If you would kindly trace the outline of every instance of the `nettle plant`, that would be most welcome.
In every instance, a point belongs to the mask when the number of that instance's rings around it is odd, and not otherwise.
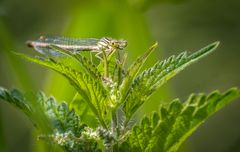
[[[24,59],[44,66],[57,72],[66,78],[75,89],[77,93],[74,97],[72,101],[64,102],[59,102],[53,96],[48,97],[42,92],[35,94],[32,93],[24,94],[15,89],[11,90],[0,88],[0,98],[14,105],[27,115],[40,134],[37,138],[45,140],[49,143],[58,145],[66,151],[72,152],[107,151],[162,152],[176,152],[182,144],[205,120],[232,101],[240,96],[240,90],[234,87],[223,93],[215,91],[207,95],[203,94],[191,94],[187,100],[183,102],[177,98],[167,103],[160,103],[158,112],[154,112],[149,116],[142,116],[141,121],[136,121],[135,113],[139,110],[152,94],[170,79],[192,63],[209,54],[215,50],[220,42],[215,42],[191,54],[184,52],[176,56],[172,56],[165,60],[159,61],[149,68],[140,70],[144,63],[157,46],[157,43],[151,47],[140,57],[126,69],[123,67],[127,56],[122,52],[117,50],[117,48],[109,50],[109,48],[101,49],[102,52],[93,60],[82,53],[74,52],[55,45],[49,45],[47,49],[62,54],[59,56],[54,56],[44,55],[40,57],[30,57],[23,54],[15,53]],[[77,68],[71,63],[81,65]]]

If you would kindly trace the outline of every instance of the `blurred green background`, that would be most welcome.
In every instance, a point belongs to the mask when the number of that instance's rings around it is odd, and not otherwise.
[[[61,0],[0,0],[0,85],[9,88],[18,88],[27,92],[34,91],[43,90],[49,95],[54,95],[60,100],[70,100],[72,96],[75,92],[62,77],[37,65],[29,64],[14,56],[10,51],[18,51],[33,55],[35,52],[25,46],[25,40],[34,39],[41,35],[61,35],[77,37],[100,37],[107,36],[117,38],[123,38],[128,40],[129,44],[127,48],[129,61],[132,61],[157,40],[159,43],[159,47],[148,62],[146,67],[152,64],[159,59],[163,59],[173,54],[177,54],[184,50],[194,51],[212,42],[217,40],[221,41],[221,45],[215,53],[188,68],[171,81],[160,90],[154,94],[149,102],[145,104],[138,114],[148,113],[153,110],[157,110],[157,106],[160,102],[167,101],[177,97],[185,100],[191,92],[209,92],[216,89],[223,91],[233,86],[240,86],[240,53],[239,49],[240,33],[240,2],[236,0],[129,0],[104,0],[100,1],[94,0],[71,0],[67,1]],[[201,128],[189,138],[183,147],[181,151],[196,152],[240,152],[240,102],[239,101],[230,105],[216,114],[200,127]],[[0,152],[6,152],[57,151],[54,147],[47,148],[40,141],[36,141],[35,132],[33,127],[25,116],[13,107],[0,101]]]

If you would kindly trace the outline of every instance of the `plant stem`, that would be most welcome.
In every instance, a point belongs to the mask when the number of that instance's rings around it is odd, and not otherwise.
[[[114,110],[112,112],[112,132],[114,133],[115,131],[116,135],[116,142],[113,146],[114,152],[118,152],[118,145],[119,131],[118,123],[117,112],[118,111]]]

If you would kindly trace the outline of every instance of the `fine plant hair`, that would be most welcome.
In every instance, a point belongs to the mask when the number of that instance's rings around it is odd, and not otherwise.
[[[53,45],[51,49],[61,54],[61,56],[52,56],[44,55],[31,57],[21,53],[15,53],[16,55],[25,60],[41,65],[58,73],[67,79],[71,85],[75,88],[76,94],[71,101],[58,101],[53,96],[49,96],[41,92],[35,93],[23,93],[16,89],[9,90],[5,88],[0,87],[0,99],[13,105],[19,109],[27,116],[39,133],[38,139],[44,140],[49,144],[57,145],[67,152],[90,152],[95,151],[118,152],[122,151],[131,152],[176,152],[186,139],[203,123],[211,116],[240,96],[240,90],[237,88],[232,88],[222,93],[218,91],[214,91],[208,94],[191,94],[185,102],[177,98],[166,103],[159,103],[159,110],[152,112],[150,116],[141,115],[140,121],[136,121],[135,116],[136,112],[148,101],[150,96],[171,78],[193,63],[213,52],[219,44],[219,42],[214,42],[199,50],[192,53],[183,52],[178,55],[174,55],[162,61],[158,61],[152,66],[142,70],[143,65],[152,52],[156,49],[157,43],[151,46],[143,55],[137,58],[127,69],[125,63],[127,58],[125,52],[117,50],[105,55],[105,49],[101,58],[91,58],[86,55],[88,53],[73,53],[68,50],[63,49]]]

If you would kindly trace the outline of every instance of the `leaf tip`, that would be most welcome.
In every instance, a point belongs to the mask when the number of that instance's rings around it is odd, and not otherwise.
[[[152,47],[154,48],[158,47],[158,42],[156,41],[153,45]]]
[[[149,49],[146,53],[147,54],[143,56],[147,57],[150,53],[151,55],[151,51],[152,53],[158,46],[158,42],[155,42]]]
[[[20,53],[15,51],[11,51],[12,54],[19,56],[20,54]]]
[[[18,57],[23,58],[21,59],[25,59],[26,58],[26,54],[25,56],[24,54],[19,52],[11,51],[12,54],[17,56]]]
[[[220,41],[216,41],[212,43],[207,47],[211,49],[209,50],[213,50],[212,51],[216,49],[220,44]]]
[[[234,92],[238,94],[239,97],[240,95],[240,89],[238,87],[234,87],[230,89],[226,92]]]
[[[215,47],[213,48],[217,48],[220,44],[220,41],[216,41],[211,44]]]

